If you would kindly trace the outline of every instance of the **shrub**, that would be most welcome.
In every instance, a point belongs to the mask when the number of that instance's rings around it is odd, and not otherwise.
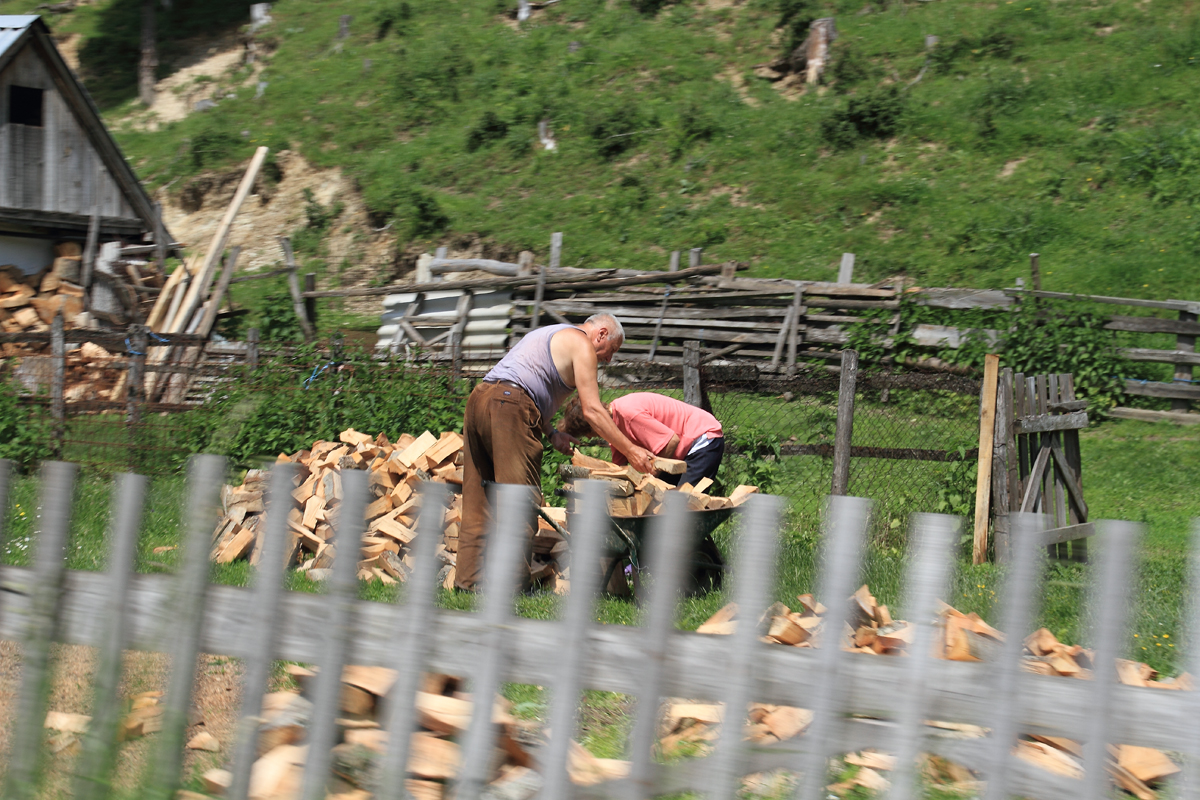
[[[632,103],[625,103],[598,111],[588,128],[587,132],[595,147],[598,155],[605,160],[611,160],[637,145],[645,131],[643,130],[644,122],[637,106]]]
[[[241,138],[226,130],[210,127],[197,132],[191,139],[189,150],[193,168],[197,170],[227,161],[244,145]]]
[[[1180,127],[1171,129],[1159,128],[1146,132],[1124,137],[1122,141],[1126,154],[1122,158],[1128,181],[1147,186],[1151,199],[1165,203],[1178,201],[1194,202],[1200,199],[1200,181],[1196,180],[1200,172],[1200,131]]]
[[[871,77],[876,70],[866,56],[850,44],[835,41],[831,47],[831,65],[828,72],[829,78],[838,92],[843,93],[857,84]]]
[[[988,58],[1007,60],[1012,58],[1020,42],[1012,33],[1003,29],[993,29],[976,38],[968,36],[960,37],[952,43],[938,44],[930,54],[930,60],[936,72],[946,73],[952,71],[957,61],[962,58],[969,57],[976,61]]]
[[[448,227],[451,219],[444,213],[435,197],[419,190],[410,190],[408,198],[408,207],[406,215],[408,219],[408,238],[415,238],[432,235],[441,231]]]
[[[783,29],[782,43],[784,57],[790,57],[793,52],[804,43],[807,38],[812,22],[821,16],[819,6],[811,0],[778,0],[779,19],[776,26]]]
[[[862,139],[889,138],[899,132],[907,107],[907,96],[893,85],[875,90],[860,97],[851,97],[844,108],[834,110],[821,124],[822,138],[835,147],[844,149],[852,146]]]
[[[399,24],[412,18],[412,9],[408,2],[389,2],[378,10],[375,15],[376,33],[377,39],[384,39],[390,31],[395,30],[399,33],[404,33]]]
[[[509,129],[508,123],[503,120],[493,111],[489,110],[485,112],[478,122],[468,130],[466,138],[466,148],[467,152],[473,152],[492,143],[503,139],[508,135]]]
[[[23,468],[28,469],[50,454],[48,448],[52,438],[52,425],[47,414],[39,413],[36,406],[22,405],[19,401],[20,387],[6,376],[0,375],[0,459],[10,459]]]

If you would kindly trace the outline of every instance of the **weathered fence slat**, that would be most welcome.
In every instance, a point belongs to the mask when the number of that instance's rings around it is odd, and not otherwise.
[[[426,482],[419,487],[421,501],[417,535],[415,542],[413,571],[409,579],[406,605],[399,609],[393,626],[396,636],[393,655],[389,660],[398,673],[390,694],[389,739],[376,796],[380,800],[400,800],[405,797],[405,780],[412,733],[416,728],[415,699],[434,644],[433,620],[438,568],[437,548],[443,531],[444,511],[448,501],[449,489],[445,484]]]
[[[290,496],[298,467],[292,463],[276,463],[271,471],[269,491],[266,496],[267,505],[263,546],[259,556],[251,622],[259,649],[247,662],[242,692],[241,712],[237,728],[230,786],[225,795],[233,800],[243,800],[249,792],[251,769],[256,758],[262,701],[267,688],[275,643],[275,620],[283,594],[284,556],[288,534],[287,515],[291,507]]]
[[[13,462],[7,459],[0,459],[0,552],[4,549],[8,508],[8,496],[11,477],[13,470]],[[4,609],[4,593],[0,590],[0,624],[2,624]]]
[[[491,764],[496,731],[492,722],[493,698],[501,683],[511,642],[507,624],[512,615],[512,599],[518,587],[518,567],[523,565],[524,543],[535,500],[532,488],[523,485],[495,484],[492,504],[496,523],[487,544],[488,551],[481,607],[485,648],[484,657],[470,676],[473,699],[472,716],[462,753],[463,758],[455,793],[456,800],[476,800],[483,791]]]
[[[570,742],[576,730],[582,671],[588,659],[587,634],[592,623],[595,600],[601,577],[599,569],[585,567],[599,563],[608,527],[608,481],[588,480],[579,482],[579,511],[571,527],[572,562],[578,566],[572,572],[572,585],[562,620],[559,624],[562,653],[552,691],[549,721],[551,735],[542,764],[544,785],[540,796],[548,800],[569,797],[570,782],[566,768]]]
[[[858,370],[858,353],[852,349],[842,351],[834,448],[834,458],[831,494],[836,496],[848,494],[850,474],[850,461],[856,386]]]
[[[1186,596],[1189,600],[1186,608],[1188,623],[1186,631],[1188,638],[1187,668],[1192,675],[1200,674],[1200,634],[1200,520],[1194,520],[1190,539],[1189,570]],[[1191,725],[1188,729],[1188,750],[1191,756],[1185,760],[1179,796],[1180,800],[1200,800],[1200,725]],[[1194,720],[1200,712],[1200,692],[1195,692],[1189,700],[1187,711],[1190,718]]]
[[[1092,629],[1093,644],[1095,651],[1093,675],[1090,684],[1090,734],[1084,743],[1084,797],[1098,798],[1107,795],[1109,783],[1107,767],[1114,690],[1118,684],[1116,661],[1123,648],[1129,612],[1129,580],[1133,562],[1132,556],[1141,534],[1140,526],[1131,523],[1105,520],[1098,525],[1101,543],[1098,569],[1093,575],[1089,606],[1098,610]]]
[[[43,723],[50,686],[49,655],[59,621],[61,587],[65,571],[65,554],[71,514],[71,502],[78,466],[61,462],[48,462],[42,469],[41,531],[37,539],[34,563],[34,585],[29,589],[32,601],[23,642],[20,691],[3,797],[21,800],[35,797],[42,750]]]
[[[655,570],[655,580],[648,590],[649,611],[645,628],[637,633],[640,640],[638,673],[639,677],[633,727],[630,739],[630,782],[633,788],[626,796],[639,799],[655,794],[654,776],[656,771],[652,756],[659,718],[658,712],[667,665],[677,597],[682,584],[693,519],[685,513],[686,499],[681,494],[668,492],[664,500],[664,508],[660,516],[651,522],[650,563]]]
[[[335,536],[340,552],[334,560],[327,599],[329,614],[322,632],[325,653],[316,680],[302,795],[305,800],[324,800],[337,733],[336,719],[340,704],[342,671],[355,633],[356,618],[358,545],[365,529],[364,512],[367,504],[368,476],[364,471],[346,469],[342,474],[343,497],[336,525]]]
[[[840,713],[843,701],[843,686],[839,673],[844,654],[840,647],[826,646],[818,650],[811,676],[815,685],[811,694],[813,718],[802,742],[800,800],[817,800],[822,797],[826,772],[826,756],[834,750],[828,742],[837,738],[841,727]],[[865,535],[869,502],[860,498],[831,496],[824,520],[824,561],[817,597],[841,598],[850,596],[857,578]],[[847,603],[830,602],[827,607],[824,623],[826,633],[831,639],[842,630],[848,612]]]
[[[192,458],[189,465],[189,482],[192,488],[187,512],[182,571],[176,580],[174,588],[172,627],[175,632],[171,648],[171,668],[158,740],[147,795],[156,800],[166,800],[174,795],[180,776],[184,738],[203,625],[209,574],[209,545],[225,468],[225,459],[214,455],[200,455]]]
[[[894,800],[907,800],[914,795],[916,762],[923,740],[927,685],[923,678],[926,673],[935,637],[934,623],[938,598],[944,594],[953,557],[952,549],[960,527],[958,519],[947,515],[916,514],[911,527],[911,535],[916,554],[908,571],[906,586],[909,603],[904,612],[915,629],[905,666],[911,688],[905,695],[896,730],[895,752],[896,760],[890,797]]]
[[[988,747],[990,754],[985,766],[986,788],[985,800],[1005,800],[1011,793],[1010,755],[1019,733],[1017,721],[1020,717],[1022,699],[1017,691],[1018,681],[1022,671],[1023,637],[1010,635],[1005,638],[998,659],[992,663],[992,697],[1008,699],[995,704],[993,717],[990,726],[992,733]],[[1035,593],[1037,585],[1038,554],[1044,518],[1037,515],[1015,514],[1010,519],[1012,564],[1002,591],[1000,631],[1025,631],[1033,618]]]
[[[778,528],[781,505],[780,498],[758,495],[751,498],[741,516],[741,533],[734,571],[734,597],[740,611],[738,624],[731,637],[730,656],[726,663],[726,690],[721,698],[725,712],[725,722],[721,728],[716,750],[711,758],[713,771],[709,783],[710,798],[734,797],[741,783],[739,767],[744,749],[742,723],[755,686],[755,669],[761,647],[756,619],[760,609],[767,607],[774,591],[778,544]]]
[[[106,605],[109,617],[108,631],[98,654],[92,715],[83,744],[83,752],[76,773],[74,797],[78,800],[100,800],[111,795],[110,779],[116,756],[117,728],[121,704],[118,690],[121,677],[123,649],[127,636],[127,596],[130,576],[133,572],[138,538],[148,481],[144,476],[127,474],[119,476],[114,486],[112,496],[113,519],[109,539],[113,546],[108,565],[108,595]]]

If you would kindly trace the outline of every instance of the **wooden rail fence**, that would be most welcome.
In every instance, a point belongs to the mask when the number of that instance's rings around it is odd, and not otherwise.
[[[513,607],[531,498],[529,487],[500,486],[485,587],[478,613],[444,611],[434,606],[444,486],[424,486],[414,569],[403,606],[357,601],[356,559],[338,558],[325,596],[282,591],[286,517],[269,504],[264,554],[254,589],[208,585],[208,547],[225,465],[217,456],[197,456],[193,461],[181,569],[177,576],[131,574],[147,480],[130,474],[116,481],[108,573],[75,572],[64,569],[76,466],[49,462],[42,471],[42,518],[32,567],[0,571],[0,637],[22,641],[24,657],[4,797],[22,800],[37,793],[52,641],[98,647],[94,713],[77,767],[75,797],[104,797],[113,771],[122,649],[170,652],[172,665],[163,720],[143,796],[167,799],[180,782],[183,742],[196,659],[202,651],[246,660],[246,680],[228,798],[246,798],[262,699],[273,658],[318,664],[303,793],[304,800],[323,800],[329,775],[342,666],[349,663],[392,667],[399,675],[389,696],[388,747],[374,797],[401,798],[410,740],[416,725],[415,695],[423,672],[434,671],[469,677],[475,697],[491,697],[503,681],[543,684],[551,690],[548,743],[535,755],[544,799],[646,797],[687,790],[731,800],[746,773],[782,768],[799,774],[801,800],[823,798],[828,756],[871,746],[897,755],[891,798],[917,794],[916,755],[928,751],[963,764],[987,780],[987,797],[1096,798],[1107,795],[1106,745],[1124,743],[1187,753],[1190,779],[1200,746],[1195,714],[1200,694],[1118,685],[1115,659],[1122,653],[1134,548],[1141,530],[1128,522],[1101,523],[1094,609],[1095,671],[1089,682],[1023,672],[1021,635],[1010,635],[988,662],[937,661],[931,654],[938,598],[944,595],[959,536],[956,518],[918,514],[911,529],[915,552],[907,575],[906,614],[918,631],[907,658],[863,657],[831,645],[804,650],[762,644],[757,626],[742,623],[730,638],[676,631],[674,617],[691,524],[683,496],[672,493],[652,532],[646,623],[639,627],[593,623],[599,572],[578,569],[560,621],[514,618]],[[769,747],[744,742],[739,724],[724,725],[712,756],[665,766],[653,760],[659,702],[666,697],[710,698],[736,710],[754,700],[812,709],[813,719],[805,735]],[[628,777],[592,786],[573,786],[567,775],[568,749],[584,688],[636,696]],[[740,511],[740,546],[735,547],[731,597],[744,610],[764,609],[772,598],[782,504],[777,497],[755,496]],[[845,598],[858,584],[869,504],[859,498],[832,497],[828,506],[818,597]],[[1037,595],[1041,516],[1013,513],[1009,537],[1012,557],[999,627],[1011,633],[1030,629]],[[484,794],[494,741],[490,704],[475,702],[453,796],[470,800]],[[1051,774],[1012,754],[1020,734],[1064,737],[1083,743],[1083,779]],[[607,527],[605,491],[600,482],[586,482],[571,530],[576,565],[596,563]],[[355,542],[362,531],[366,474],[347,470],[338,536]],[[292,488],[293,466],[280,464],[271,477],[271,495],[281,497]],[[988,736],[947,736],[932,720],[983,726]],[[840,631],[850,611],[847,602],[829,602],[825,630]],[[0,507],[5,504],[8,470],[0,464]],[[1182,797],[1197,797],[1194,780]],[[1200,673],[1195,651],[1188,664]]]

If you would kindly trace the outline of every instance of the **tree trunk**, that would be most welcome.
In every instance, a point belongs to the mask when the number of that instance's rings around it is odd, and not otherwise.
[[[156,72],[158,64],[156,33],[155,0],[142,0],[141,58],[138,76],[139,98],[145,105],[149,106],[153,104],[155,98]]]

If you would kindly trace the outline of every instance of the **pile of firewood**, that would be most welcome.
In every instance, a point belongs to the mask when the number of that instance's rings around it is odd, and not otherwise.
[[[342,472],[349,469],[369,470],[372,499],[366,510],[367,530],[359,546],[358,577],[363,580],[404,581],[413,569],[412,543],[419,509],[416,488],[425,479],[462,486],[463,439],[458,433],[403,435],[393,444],[383,433],[373,437],[347,428],[336,442],[316,441],[310,449],[278,457],[278,461],[298,464],[288,524],[290,534],[285,563],[317,580],[325,579],[341,544],[333,540],[342,494]],[[240,487],[226,486],[222,493],[222,516],[214,530],[210,558],[219,564],[246,559],[257,565],[265,532],[264,501],[268,473],[250,469]],[[613,482],[613,516],[639,516],[660,510],[662,494],[673,488],[657,478],[577,453],[574,460],[579,474]],[[543,507],[533,541],[530,579],[559,594],[570,590],[566,508]],[[445,566],[442,581],[447,588],[453,587],[462,505],[461,492],[455,491],[446,514],[438,553]],[[691,508],[724,508],[738,505],[758,489],[740,485],[730,498],[709,497],[701,492],[712,482],[705,480],[695,487],[684,485]],[[683,462],[659,459],[660,469],[677,474],[682,472]]]
[[[332,749],[334,779],[330,797],[369,798],[379,783],[382,757],[388,747],[388,732],[382,726],[386,719],[381,712],[397,677],[394,670],[378,667],[348,666],[343,669],[338,724],[341,741]],[[412,734],[406,788],[415,800],[442,800],[448,783],[457,777],[462,757],[459,741],[471,722],[473,700],[456,677],[429,673],[415,699],[420,730]],[[270,693],[264,698],[258,738],[257,760],[252,769],[249,797],[261,800],[299,797],[307,755],[307,727],[312,711],[313,671],[294,665],[287,668],[300,690]],[[497,733],[496,752],[489,781],[497,796],[531,798],[541,787],[541,776],[534,771],[529,747],[538,741],[533,727],[512,717],[508,701],[497,695],[493,701],[492,721]],[[568,771],[573,783],[587,785],[625,776],[629,763],[595,758],[576,742],[571,743]],[[216,768],[202,775],[207,793],[222,795],[232,782],[228,771]]]
[[[749,495],[758,492],[757,486],[739,485],[729,497],[710,496],[706,493],[714,481],[704,477],[694,486],[689,483],[676,487],[654,476],[641,473],[629,466],[618,466],[613,463],[577,452],[572,457],[572,473],[575,477],[605,480],[611,483],[609,506],[611,517],[634,517],[660,513],[666,492],[677,488],[688,495],[688,505],[691,510],[706,510],[736,507],[745,501]],[[654,465],[657,471],[673,475],[682,475],[686,469],[686,462],[656,456]]]
[[[55,315],[61,311],[67,326],[83,309],[84,288],[79,284],[81,255],[77,243],[65,243],[56,246],[56,257],[53,263],[37,274],[26,275],[13,265],[0,266],[0,332],[47,331]]]
[[[879,655],[905,655],[914,638],[915,626],[902,620],[893,620],[886,605],[879,604],[865,584],[849,598],[849,616],[838,640],[843,651]],[[945,660],[976,662],[996,658],[1005,634],[988,625],[976,613],[964,614],[943,602],[939,612],[934,652]],[[759,617],[758,624],[763,642],[799,647],[820,647],[826,608],[809,594],[797,596],[800,607],[796,612],[777,602]],[[1120,787],[1142,800],[1156,800],[1158,795],[1153,786],[1181,770],[1166,754],[1151,748],[1123,745],[1110,747],[1109,771]],[[1093,652],[1078,645],[1060,644],[1050,631],[1042,627],[1024,639],[1023,669],[1045,675],[1090,679],[1093,666]],[[1030,734],[1018,741],[1016,755],[1054,773],[1082,779],[1082,745],[1068,739]],[[878,772],[892,769],[892,757],[867,751],[847,758],[847,763],[861,767],[854,779],[827,788],[841,795],[857,785],[882,792],[889,784]],[[1191,690],[1194,682],[1186,673],[1174,679],[1159,680],[1156,672],[1145,663],[1117,659],[1118,676],[1123,684],[1170,690]],[[964,767],[930,756],[926,758],[925,774],[937,782],[966,783],[974,779]],[[738,606],[731,603],[719,610],[696,630],[700,634],[732,635],[738,623]],[[929,726],[950,728],[958,734],[984,736],[987,731],[974,725],[928,721]],[[715,741],[716,731],[689,728],[691,741]]]

